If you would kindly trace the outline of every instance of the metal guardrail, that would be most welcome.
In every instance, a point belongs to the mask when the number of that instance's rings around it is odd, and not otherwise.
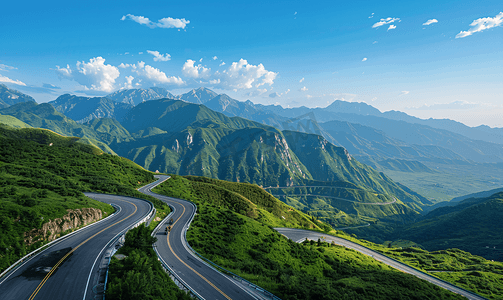
[[[272,293],[260,287],[255,284],[250,282],[236,274],[222,267],[208,259],[203,256],[192,248],[188,242],[186,236],[186,234],[190,224],[193,220],[197,211],[197,205],[190,201],[184,200],[193,205],[195,209],[186,227],[183,232],[184,242],[185,246],[196,256],[203,260],[202,262],[211,268],[230,277],[241,284],[245,285],[249,288],[262,294],[265,297],[261,297],[262,299],[273,300],[282,300],[278,297]]]
[[[189,229],[190,225],[194,218],[197,211],[197,205],[190,201],[184,200],[194,206],[194,210],[183,230],[183,239],[184,247],[193,253],[195,257],[200,258],[202,263],[234,280],[243,285],[247,285],[251,289],[262,294],[265,297],[261,297],[261,299],[272,300],[282,300],[270,292],[262,288],[231,272],[209,260],[204,257],[192,248],[189,244],[186,237],[187,230]],[[198,299],[205,300],[196,292],[172,270],[166,262],[164,262],[157,251],[156,247],[153,247],[157,255],[159,260],[165,269],[178,286],[185,290]],[[154,236],[172,215],[175,211],[174,207],[166,203],[172,210],[172,212],[160,222],[152,232],[152,236]],[[159,183],[149,188],[149,191],[156,186],[162,182]],[[255,293],[254,296],[258,296]]]
[[[339,237],[334,236],[334,237],[343,239],[349,242],[362,247],[373,252],[375,252],[399,264],[404,266],[409,267],[426,276],[433,278],[451,286],[455,287],[468,293],[476,297],[478,297],[482,299],[489,300],[489,299],[482,296],[471,291],[467,290],[452,283],[431,275],[427,273],[412,266],[406,264],[394,258],[388,256],[382,253],[365,246],[346,239]],[[331,236],[330,235],[325,233],[312,230],[300,229],[301,230],[308,231],[320,234],[323,234],[327,236]],[[299,243],[300,243],[308,239],[307,238],[307,237],[302,239],[294,242]],[[294,229],[296,228],[291,228]]]
[[[139,221],[123,230],[115,237],[110,241],[105,249],[113,248],[108,258],[108,261],[106,265],[106,273],[104,283],[103,299],[105,299],[108,276],[109,267],[111,259],[115,253],[120,247],[116,248],[115,246],[118,240],[124,237],[128,231],[139,226],[140,224],[145,223],[150,224],[151,220],[155,217],[156,210],[152,202],[140,198],[136,198],[145,201],[149,203],[151,207],[149,214]]]
[[[120,208],[119,210],[115,212],[109,216],[103,219],[93,223],[85,226],[77,230],[73,231],[54,240],[40,247],[21,258],[0,274],[0,279],[11,271],[15,271],[19,267],[25,262],[27,262],[36,256],[42,251],[50,247],[51,245],[61,241],[74,235],[82,230],[87,229],[92,226],[96,225],[114,216],[120,212]]]
[[[170,277],[175,283],[178,287],[190,293],[190,295],[200,300],[205,300],[196,292],[184,281],[180,278],[178,274],[172,270],[169,266],[160,256],[155,246],[153,246],[154,251],[155,251],[158,258],[166,272],[168,272]],[[174,207],[167,204],[173,210],[156,226],[151,235],[152,236],[156,235],[159,231],[165,224],[168,219],[173,215],[175,211]]]

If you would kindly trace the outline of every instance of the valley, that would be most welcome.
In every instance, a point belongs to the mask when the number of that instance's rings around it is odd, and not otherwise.
[[[413,144],[391,130],[399,120],[389,119],[389,126],[372,107],[335,103],[326,109],[302,109],[295,111],[241,102],[202,88],[177,97],[162,89],[124,91],[108,98],[88,98],[65,95],[50,103],[39,104],[29,100],[4,105],[0,112],[2,151],[1,160],[4,202],[10,207],[3,213],[16,218],[14,211],[24,211],[29,220],[52,220],[63,217],[68,210],[92,207],[109,215],[113,210],[82,196],[81,192],[96,191],[146,198],[153,202],[162,217],[166,215],[166,205],[152,197],[142,195],[133,189],[153,180],[153,173],[171,173],[171,179],[157,188],[155,192],[195,202],[200,209],[186,237],[193,248],[206,258],[285,299],[300,295],[308,299],[331,299],[367,290],[368,299],[388,294],[376,286],[393,283],[400,294],[415,298],[448,297],[440,290],[421,284],[422,293],[410,294],[404,287],[410,278],[401,277],[366,257],[352,254],[319,242],[297,246],[276,236],[269,227],[283,227],[308,229],[348,239],[467,289],[495,300],[501,291],[499,284],[502,245],[496,232],[500,232],[501,196],[497,191],[450,201],[453,197],[500,187],[500,154],[495,143],[485,141],[481,144],[460,134],[423,124],[409,123],[409,130],[429,139]],[[51,240],[35,234],[27,245],[22,236],[28,231],[36,232],[43,222],[37,221],[16,229],[14,235],[1,235],[3,244],[17,246],[4,247],[5,268],[21,256]],[[112,263],[111,269],[121,274],[127,268],[137,268],[134,261]],[[323,278],[338,287],[322,292],[315,278]],[[310,257],[312,265],[300,267],[299,252]],[[342,272],[349,257],[359,267]],[[442,144],[446,136],[457,141],[455,146]],[[228,246],[232,251],[225,254],[215,244]],[[51,182],[71,188],[64,192]],[[335,118],[363,122],[326,121]],[[357,281],[345,282],[350,273]],[[278,257],[289,257],[287,263],[278,261]],[[307,294],[300,290],[301,282],[306,285]],[[322,270],[314,271],[313,266],[322,264]],[[172,99],[156,99],[169,94]],[[373,282],[363,286],[361,279]],[[112,285],[121,285],[112,277]],[[8,220],[3,226],[12,229]],[[389,278],[374,282],[376,277]],[[157,262],[148,262],[158,269]],[[123,253],[137,250],[126,248]],[[371,273],[360,273],[362,268]]]

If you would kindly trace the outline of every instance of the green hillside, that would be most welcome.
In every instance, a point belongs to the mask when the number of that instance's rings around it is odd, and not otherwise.
[[[256,185],[226,182],[218,180],[190,176],[186,177],[174,176],[153,190],[156,192],[193,201],[198,205],[198,212],[187,234],[188,241],[195,250],[221,266],[270,291],[283,299],[462,299],[460,297],[410,275],[397,271],[366,256],[345,248],[324,243],[297,244],[287,239],[270,227],[286,223],[293,227],[304,228],[323,227],[323,224],[291,208],[266,193]]]
[[[16,118],[12,116],[8,115],[1,115],[0,113],[0,123],[3,124],[8,125],[15,128],[31,128],[31,126]]]
[[[422,245],[429,250],[436,250],[452,248],[458,248],[469,252],[473,254],[482,256],[488,259],[503,261],[503,237],[500,235],[503,230],[503,193],[498,193],[486,198],[472,198],[461,201],[459,205],[439,208],[431,212],[421,221],[407,226],[402,230],[397,231],[394,236],[414,241]]]
[[[247,182],[265,186],[301,186],[312,181],[340,181],[349,182],[371,194],[382,194],[389,203],[397,199],[396,203],[380,206],[360,205],[345,201],[334,200],[326,197],[317,199],[292,197],[282,199],[299,209],[323,219],[334,226],[359,225],[381,220],[395,222],[409,222],[417,218],[419,212],[427,201],[394,182],[382,173],[377,172],[353,158],[341,147],[334,146],[321,136],[290,131],[282,132],[272,127],[237,117],[231,118],[211,110],[204,106],[176,100],[161,99],[144,102],[132,109],[122,123],[110,118],[95,119],[83,124],[79,124],[59,113],[48,104],[35,105],[17,104],[1,111],[18,117],[32,126],[42,126],[64,135],[83,137],[79,142],[96,146],[106,152],[123,156],[150,170],[176,174],[202,176],[237,182]],[[342,192],[317,194],[323,196],[340,197]]]
[[[0,267],[1,271],[21,257],[47,241],[42,237],[34,237],[39,241],[27,247],[24,241],[26,233],[33,229],[40,229],[42,224],[65,215],[68,209],[91,207],[97,208],[108,214],[113,211],[112,207],[85,197],[81,192],[92,191],[144,197],[134,189],[155,179],[152,174],[126,159],[105,154],[100,149],[80,143],[78,138],[63,137],[48,130],[36,129],[16,129],[0,124]],[[163,205],[158,201],[154,202],[158,205]]]
[[[48,129],[65,136],[74,136],[83,138],[82,142],[96,146],[108,153],[115,153],[108,145],[112,142],[117,141],[128,140],[130,137],[129,133],[114,119],[103,119],[89,122],[88,125],[80,124],[60,113],[52,106],[46,103],[38,105],[34,102],[23,102],[0,110],[1,115],[10,115],[31,126],[31,127]]]

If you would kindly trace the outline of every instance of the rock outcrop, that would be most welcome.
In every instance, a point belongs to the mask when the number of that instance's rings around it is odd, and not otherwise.
[[[27,246],[29,246],[41,240],[49,242],[60,236],[60,234],[70,229],[74,229],[94,222],[101,219],[104,216],[101,210],[94,208],[81,208],[83,209],[68,210],[67,214],[61,218],[57,218],[48,222],[43,224],[41,229],[33,229],[30,231],[24,233],[24,241]]]

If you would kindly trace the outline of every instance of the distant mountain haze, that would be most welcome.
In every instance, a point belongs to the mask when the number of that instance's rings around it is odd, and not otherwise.
[[[10,89],[5,85],[4,84],[0,84],[0,108],[5,108],[12,105],[23,102],[35,102],[35,100],[30,96],[24,94],[16,90]]]
[[[108,98],[102,97],[82,97],[66,94],[59,97],[55,100],[47,103],[52,105],[58,111],[64,114],[77,122],[82,123],[90,121],[94,119],[103,118],[114,118],[120,121],[134,106],[127,103],[119,103]]]
[[[160,99],[165,98],[174,99],[175,97],[170,92],[163,88],[157,87],[152,87],[148,89],[123,89],[108,95],[105,97],[118,102],[126,103],[132,106],[137,105],[145,101]]]

